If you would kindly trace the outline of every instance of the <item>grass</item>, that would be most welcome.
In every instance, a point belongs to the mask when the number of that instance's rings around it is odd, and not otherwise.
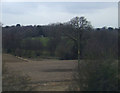
[[[2,54],[2,60],[3,64],[5,62],[11,62],[9,63],[13,62],[11,63],[16,62],[14,63],[19,62],[26,62],[26,61],[19,59],[16,57],[12,55],[8,54]]]
[[[46,47],[48,42],[50,38],[46,37],[32,37],[32,40],[40,40],[43,46]]]
[[[25,62],[14,56],[9,54],[3,54],[3,61],[5,61],[8,68],[11,73],[9,74],[11,77],[13,76],[17,76],[15,78],[12,78],[12,84],[12,85],[15,84],[19,85],[14,87],[17,89],[21,89],[22,86],[21,79],[22,78],[22,82],[24,80],[26,80],[26,78],[24,79],[24,75],[26,75],[27,74],[30,78],[31,80],[29,84],[31,84],[28,86],[31,86],[35,88],[35,91],[65,91],[68,87],[72,79],[72,69],[74,70],[75,65],[77,65],[77,60],[57,60],[52,58],[48,59],[36,60],[38,59],[33,60],[29,59],[28,58],[29,62]],[[9,87],[9,82],[8,84],[7,81],[11,80],[11,79],[6,80],[6,75],[8,74],[3,75],[5,76],[4,81],[6,81],[5,84],[6,82]],[[8,88],[10,89],[11,90],[16,90],[12,88],[12,86]],[[4,90],[8,90],[9,89],[6,87],[4,87]],[[12,73],[14,73],[11,71],[15,71],[15,74],[11,74]],[[19,72],[23,73],[22,77],[21,76],[21,75],[22,74],[18,73]],[[16,82],[13,81],[17,80],[16,81]],[[17,75],[16,74],[17,72]],[[27,85],[27,82],[26,83]]]

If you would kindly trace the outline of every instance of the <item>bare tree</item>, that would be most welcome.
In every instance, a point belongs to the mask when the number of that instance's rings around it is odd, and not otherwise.
[[[84,17],[75,17],[72,19],[67,23],[65,24],[68,25],[69,25],[75,29],[74,31],[76,34],[76,36],[73,36],[67,33],[63,33],[70,38],[75,41],[76,44],[77,42],[78,48],[78,68],[79,70],[79,65],[82,53],[81,50],[82,44],[81,43],[82,41],[81,40],[83,32],[83,31],[88,30],[89,30],[93,27],[92,26],[89,21],[86,21],[88,20]]]

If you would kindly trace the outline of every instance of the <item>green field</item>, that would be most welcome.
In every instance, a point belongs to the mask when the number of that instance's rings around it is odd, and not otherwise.
[[[35,40],[40,40],[43,46],[46,47],[48,43],[48,41],[51,39],[47,37],[33,37],[30,39]]]

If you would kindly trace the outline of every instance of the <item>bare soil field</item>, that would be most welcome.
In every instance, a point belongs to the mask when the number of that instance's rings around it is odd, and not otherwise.
[[[33,86],[36,86],[36,91],[62,91],[67,90],[68,87],[73,78],[72,77],[73,74],[75,70],[77,64],[77,60],[58,60],[52,59],[54,60],[50,59],[43,59],[39,61],[32,60],[30,59],[26,59],[18,57],[8,54],[3,54],[3,62],[5,62],[9,69],[11,69],[15,71],[19,71],[26,74],[30,76],[32,83]]]

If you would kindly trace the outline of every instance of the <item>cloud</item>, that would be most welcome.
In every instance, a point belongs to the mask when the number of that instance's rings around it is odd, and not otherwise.
[[[109,7],[111,8],[101,9],[92,14],[86,14],[86,16],[89,20],[90,18],[90,20],[94,26],[98,27],[109,26],[118,27],[118,8],[114,7]]]
[[[8,25],[20,23],[21,24],[46,24],[58,22],[64,22],[68,21],[72,18],[76,16],[83,16],[83,15],[90,20],[92,24],[96,27],[108,25],[106,26],[117,26],[116,22],[117,20],[117,3],[69,3],[65,2],[57,3],[59,2],[53,3],[54,2],[48,3],[42,3],[44,2],[36,3],[24,2],[22,3],[4,3],[3,6],[3,13],[2,11],[3,19],[3,23]]]
[[[16,2],[10,2],[8,3],[2,3],[2,13],[9,14],[17,14],[15,15],[19,14],[23,15],[25,12],[26,14],[29,13],[27,12],[34,11],[35,7],[36,9],[38,5],[37,3],[31,3],[23,2],[25,3],[21,2],[20,3]]]
[[[0,0],[3,2],[119,2],[119,0]]]

